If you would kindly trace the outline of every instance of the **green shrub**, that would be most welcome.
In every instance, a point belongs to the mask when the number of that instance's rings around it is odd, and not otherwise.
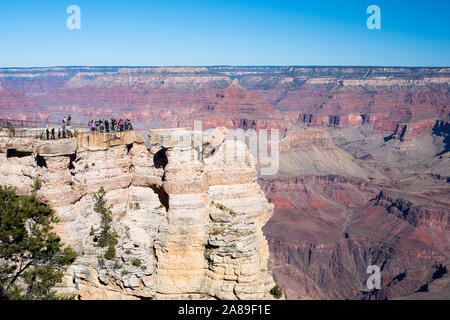
[[[108,260],[115,258],[116,252],[115,247],[114,247],[117,243],[117,235],[114,231],[113,233],[111,225],[113,219],[112,217],[111,210],[112,206],[109,206],[105,197],[106,193],[102,186],[97,193],[93,195],[96,201],[94,207],[94,211],[101,214],[101,220],[100,233],[98,237],[98,246],[108,248],[105,254],[105,258]]]
[[[141,266],[141,264],[142,264],[140,259],[138,258],[137,258],[133,260],[132,263],[133,265],[137,267]]]
[[[38,179],[34,180],[33,186],[32,184],[31,186],[32,190],[35,192],[41,189],[42,187],[42,182]]]
[[[279,299],[281,298],[283,294],[281,288],[277,285],[275,285],[270,291],[270,292],[274,298]]]
[[[94,211],[101,214],[101,221],[100,234],[98,238],[98,245],[101,247],[106,247],[110,245],[114,245],[117,244],[116,233],[111,230],[112,217],[111,210],[112,207],[107,205],[107,201],[105,198],[106,193],[102,186],[97,194],[93,194],[96,201],[94,207]]]
[[[223,211],[228,213],[233,216],[239,215],[237,214],[239,213],[229,208],[224,205],[219,203],[216,203],[213,201],[210,203],[215,206],[217,208]]]
[[[116,255],[116,251],[114,246],[113,244],[109,244],[108,248],[105,254],[105,259],[110,260],[114,259]]]

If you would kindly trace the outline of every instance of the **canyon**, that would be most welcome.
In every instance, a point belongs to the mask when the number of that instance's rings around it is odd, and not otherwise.
[[[34,179],[39,177],[45,184],[38,194],[64,218],[67,240],[87,255],[73,271],[84,275],[79,290],[82,298],[178,298],[182,297],[227,299],[268,298],[267,291],[277,282],[288,299],[396,299],[448,297],[448,275],[450,247],[450,155],[449,68],[331,67],[216,67],[72,67],[0,69],[0,119],[27,121],[39,127],[49,118],[52,126],[58,126],[64,116],[72,114],[74,127],[84,128],[91,119],[117,117],[130,118],[136,132],[104,140],[100,135],[92,141],[83,133],[73,141],[50,147],[57,155],[48,154],[46,144],[26,137],[11,139],[5,130],[0,144],[2,184],[15,185],[21,193],[27,193]],[[88,197],[104,186],[117,218],[124,212],[122,229],[129,225],[131,242],[122,244],[121,253],[126,261],[139,256],[152,272],[126,266],[127,274],[99,268],[94,248],[88,243],[78,244],[94,222],[87,209],[93,200]],[[279,171],[271,176],[261,174],[256,155],[249,166],[239,165],[224,166],[214,162],[231,143],[250,159],[249,151],[237,141],[224,139],[226,127],[229,138],[233,131],[257,132],[278,130],[279,134]],[[165,136],[199,135],[220,144],[221,148],[207,147],[204,151],[185,145],[172,145]],[[370,264],[381,267],[381,290],[369,291],[365,282],[370,275],[365,272]],[[252,210],[241,221],[226,221],[212,202],[237,211]],[[155,165],[154,156],[166,148],[167,164]],[[201,163],[185,158],[193,150],[206,159]],[[242,247],[254,248],[235,259],[235,249]],[[205,132],[193,134],[194,122],[200,122]],[[250,262],[252,273],[246,274],[240,260]],[[162,189],[170,199],[168,208],[164,207]],[[186,244],[191,248],[184,256],[178,256]],[[225,234],[214,238],[218,224]],[[133,210],[128,207],[138,201],[142,209]],[[193,279],[188,281],[186,264]],[[210,243],[207,257],[205,243]],[[138,213],[149,212],[145,218]],[[236,248],[229,246],[236,240]],[[182,238],[188,232],[192,237]]]

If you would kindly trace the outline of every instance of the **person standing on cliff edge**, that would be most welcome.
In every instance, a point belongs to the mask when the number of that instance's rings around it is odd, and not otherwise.
[[[62,127],[62,138],[65,139],[66,137],[66,124],[64,123]]]

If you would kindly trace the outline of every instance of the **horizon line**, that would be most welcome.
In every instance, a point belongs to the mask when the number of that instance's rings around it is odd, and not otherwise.
[[[450,68],[450,66],[421,66],[381,65],[149,65],[141,66],[119,65],[57,65],[53,66],[39,66],[13,67],[0,67],[0,70],[11,69],[41,69],[64,68],[178,68],[182,67],[201,68],[201,67],[208,68],[221,67],[244,68],[284,68],[288,67],[311,68],[394,68],[423,69],[435,69]]]

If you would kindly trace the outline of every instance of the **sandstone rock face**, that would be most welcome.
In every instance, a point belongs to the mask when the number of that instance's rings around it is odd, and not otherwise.
[[[254,160],[243,143],[225,140],[226,128],[218,128],[209,135],[185,129],[161,130],[150,131],[149,138],[153,145],[149,150],[134,132],[112,133],[79,133],[75,138],[52,141],[31,140],[21,141],[8,137],[0,136],[0,184],[15,186],[20,194],[29,194],[34,181],[39,179],[43,185],[37,192],[38,197],[53,207],[62,221],[54,229],[68,245],[72,245],[79,255],[58,288],[61,293],[75,294],[81,299],[137,299],[141,298],[162,299],[271,299],[270,290],[275,284],[267,265],[269,250],[262,229],[273,213],[274,205],[269,203],[258,184]],[[111,261],[103,258],[105,250],[95,245],[95,237],[91,233],[91,228],[98,229],[101,216],[93,210],[95,201],[93,195],[101,187],[105,188],[107,202],[112,205],[113,229],[118,235],[115,258]]]
[[[49,140],[35,140],[35,148],[34,152],[39,155],[45,157],[45,156],[52,157],[75,154],[77,149],[77,141],[73,138],[68,139],[56,140],[55,141]]]

